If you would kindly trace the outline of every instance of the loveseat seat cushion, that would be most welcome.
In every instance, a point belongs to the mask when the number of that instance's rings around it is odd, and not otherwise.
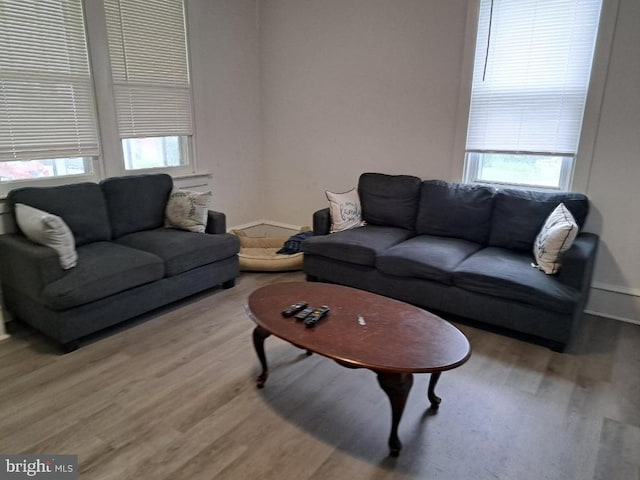
[[[547,274],[531,266],[533,259],[533,254],[496,247],[486,247],[472,255],[456,267],[453,277],[454,284],[463,289],[483,294],[520,302],[563,314],[572,314],[579,295],[577,290],[559,282],[556,276]]]
[[[544,224],[547,218],[560,203],[564,203],[574,217],[580,229],[584,225],[589,209],[588,199],[584,194],[570,192],[552,193],[511,189],[504,189],[497,192],[494,202],[489,241],[489,245],[499,247],[530,251],[537,235]]]
[[[111,242],[95,242],[77,248],[78,256],[77,266],[67,271],[64,276],[52,282],[43,289],[42,296],[43,302],[46,306],[55,310],[62,310],[82,305],[148,283],[161,279],[164,275],[164,266],[162,260],[153,254],[131,248]]]
[[[376,264],[377,268],[385,274],[403,277],[420,278],[447,284],[453,284],[453,274],[457,266],[464,260],[483,247],[479,244],[461,239],[424,235],[420,235],[396,245],[387,250],[378,257]]]
[[[416,227],[416,234],[421,235],[436,235],[463,239],[482,244],[486,244],[489,234],[489,228],[495,192],[495,188],[478,185],[453,183],[437,180],[427,180],[422,183]]]
[[[376,257],[391,247],[413,236],[411,231],[399,228],[369,225],[326,235],[313,236],[307,239],[302,243],[302,250],[305,254],[316,255],[350,263],[374,267],[376,262]]]
[[[364,173],[359,177],[358,190],[362,211],[363,220],[372,225],[388,226],[414,230],[417,212],[421,181],[418,177],[403,175],[391,175],[376,173]]]
[[[48,212],[62,218],[73,234],[76,246],[98,241],[108,241],[111,237],[111,233],[106,204],[100,185],[93,183],[79,183],[49,187],[26,187],[14,189],[8,193],[7,200],[12,212],[16,203],[26,204],[34,208]]]
[[[171,176],[164,174],[145,174],[110,178],[103,180],[100,184],[104,194],[111,224],[113,238],[118,238],[130,233],[158,228],[164,226],[166,205],[173,187],[173,182]]]
[[[229,258],[237,254],[240,248],[239,239],[233,234],[218,234],[214,235],[190,232],[171,228],[159,228],[130,234],[120,238],[116,242],[142,251],[149,252],[162,259],[165,265],[166,276],[173,276],[195,268]]]

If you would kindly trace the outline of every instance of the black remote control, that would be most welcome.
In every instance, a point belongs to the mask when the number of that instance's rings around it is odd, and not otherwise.
[[[314,309],[310,315],[306,318],[304,322],[306,327],[310,328],[314,327],[317,323],[329,313],[330,309],[328,306],[324,305]]]
[[[308,316],[314,311],[314,309],[309,307],[310,308],[306,308],[294,315],[297,320],[303,320]]]
[[[291,305],[281,312],[284,317],[290,317],[302,310],[308,306],[308,303],[303,301],[298,302],[298,303]]]

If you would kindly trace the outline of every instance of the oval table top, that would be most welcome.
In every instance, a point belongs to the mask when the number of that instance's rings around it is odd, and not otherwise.
[[[268,332],[292,344],[335,360],[348,367],[367,368],[379,372],[408,373],[432,373],[453,369],[467,361],[471,353],[470,344],[462,332],[448,322],[433,314],[409,304],[369,292],[339,285],[311,282],[289,282],[272,284],[259,288],[249,296],[248,307],[254,321]],[[330,313],[313,328],[307,328],[302,321],[282,316],[282,310],[300,301],[306,301],[312,307],[326,305],[330,307]]]

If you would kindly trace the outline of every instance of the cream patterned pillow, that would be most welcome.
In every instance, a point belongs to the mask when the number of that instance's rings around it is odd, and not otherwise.
[[[206,228],[208,211],[212,196],[212,192],[199,192],[175,189],[171,193],[166,208],[165,226],[177,228],[193,232],[204,233]]]
[[[76,266],[78,257],[75,247],[75,240],[73,234],[62,218],[52,214],[18,202],[15,206],[15,215],[17,224],[26,237],[35,243],[49,247],[55,250],[59,256],[61,267],[66,270]]]
[[[347,192],[341,193],[325,192],[330,205],[331,226],[330,233],[333,233],[361,226],[365,224],[362,218],[361,206],[357,189],[355,187]]]
[[[537,264],[532,265],[548,274],[553,274],[557,273],[560,267],[559,256],[571,247],[577,235],[579,228],[573,216],[562,202],[556,208],[549,216],[535,240],[533,252]]]

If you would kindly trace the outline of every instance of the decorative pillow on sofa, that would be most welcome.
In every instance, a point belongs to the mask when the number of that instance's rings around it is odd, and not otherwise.
[[[333,233],[361,226],[365,224],[362,219],[362,213],[359,195],[356,187],[346,192],[342,193],[325,192],[330,205],[330,210],[331,224],[330,233]]]
[[[560,267],[559,259],[560,254],[568,250],[572,245],[577,235],[579,228],[573,216],[562,202],[556,208],[549,216],[535,240],[533,252],[537,263],[536,267],[548,274],[556,274]]]
[[[27,238],[34,242],[54,249],[59,255],[61,267],[66,270],[76,266],[78,257],[75,247],[75,239],[69,228],[62,218],[44,211],[29,206],[18,202],[15,206],[15,212],[16,222],[21,230]]]
[[[171,192],[166,208],[166,218],[165,225],[169,227],[173,227],[193,232],[204,233],[206,228],[207,220],[207,215],[212,196],[212,192],[198,192],[176,189]]]

